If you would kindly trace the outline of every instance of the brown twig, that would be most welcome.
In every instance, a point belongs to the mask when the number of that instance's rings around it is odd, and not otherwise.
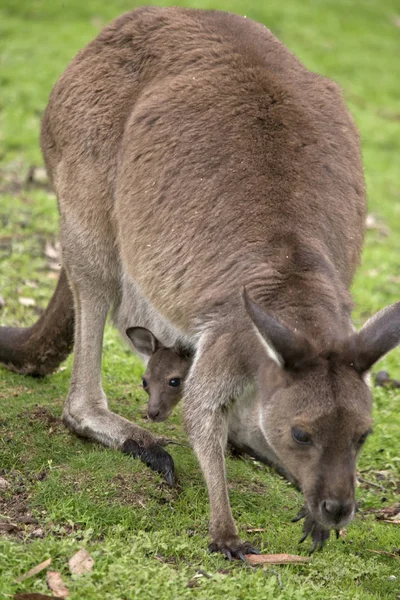
[[[400,557],[398,554],[391,553],[387,551],[377,550],[371,549],[367,549],[367,551],[378,554],[383,555],[389,556],[394,558],[399,559]]]
[[[363,483],[379,489],[384,492],[388,491],[387,490],[384,486],[375,483],[365,479],[361,477],[358,477],[358,481],[361,483]]]

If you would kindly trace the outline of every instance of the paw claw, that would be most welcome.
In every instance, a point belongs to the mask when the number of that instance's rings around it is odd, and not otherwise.
[[[226,556],[230,561],[234,558],[246,562],[245,554],[259,554],[261,553],[247,542],[243,543],[238,540],[237,543],[232,543],[231,539],[230,543],[220,542],[212,542],[209,546],[209,550],[211,553],[215,552],[219,552]]]
[[[304,507],[303,507],[298,514],[298,515],[291,519],[291,522],[295,523],[304,518],[307,516],[307,512]]]
[[[247,548],[246,546],[246,550],[245,554],[251,554],[260,555],[261,553],[260,551],[256,549],[252,546],[248,546]]]
[[[309,535],[311,537],[313,542],[309,554],[311,555],[317,550],[322,550],[322,549],[330,534],[330,530],[325,529],[318,523],[314,520],[312,516],[307,509],[303,507],[300,512],[298,516],[293,520],[296,522],[302,518],[306,518],[303,527],[303,535],[298,543],[303,543]]]
[[[308,536],[309,535],[307,531],[306,534],[305,532],[301,538],[298,543],[300,544],[304,542]]]
[[[175,476],[173,471],[169,470],[164,473],[163,473],[165,480],[169,487],[174,487],[175,481]]]
[[[219,551],[218,550],[217,544],[213,543],[210,543],[208,549],[210,553],[214,553]]]

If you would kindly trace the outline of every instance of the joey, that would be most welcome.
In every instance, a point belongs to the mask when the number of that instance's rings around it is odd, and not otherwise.
[[[146,369],[142,380],[143,388],[149,396],[148,407],[148,420],[160,422],[167,419],[176,405],[183,398],[183,384],[191,364],[191,355],[189,351],[179,347],[165,347],[154,335],[150,330],[142,327],[129,327],[126,333],[137,351],[148,359]]]

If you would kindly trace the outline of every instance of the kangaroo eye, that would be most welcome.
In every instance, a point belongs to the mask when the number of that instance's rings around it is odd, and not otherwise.
[[[143,389],[145,389],[146,390],[148,386],[148,383],[146,379],[144,377],[142,380]]]
[[[181,382],[180,378],[173,378],[169,380],[169,386],[174,387],[179,387],[181,383]]]
[[[312,439],[310,434],[304,430],[298,427],[293,427],[291,431],[293,440],[297,443],[301,445],[311,445],[312,443]]]
[[[372,430],[370,429],[362,435],[360,437],[357,442],[359,446],[362,446],[365,442],[368,437],[372,432]]]

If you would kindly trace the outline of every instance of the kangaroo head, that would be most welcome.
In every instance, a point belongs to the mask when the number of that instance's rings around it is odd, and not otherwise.
[[[186,351],[176,346],[168,348],[164,346],[154,335],[151,331],[143,327],[131,327],[125,331],[138,352],[149,358],[143,378],[143,387],[149,396],[148,411],[148,418],[153,421],[163,421],[168,418],[176,404],[182,399],[184,380],[191,365],[191,357]]]
[[[251,300],[245,292],[244,297],[246,307],[270,361],[261,370],[259,382],[259,424],[266,441],[280,463],[298,482],[303,492],[307,508],[314,520],[326,529],[339,529],[351,520],[355,512],[356,461],[361,448],[371,431],[371,415],[372,397],[365,380],[366,373],[377,360],[400,343],[400,302],[383,310],[367,322],[361,330],[324,353],[317,352],[309,338],[292,330]]]

